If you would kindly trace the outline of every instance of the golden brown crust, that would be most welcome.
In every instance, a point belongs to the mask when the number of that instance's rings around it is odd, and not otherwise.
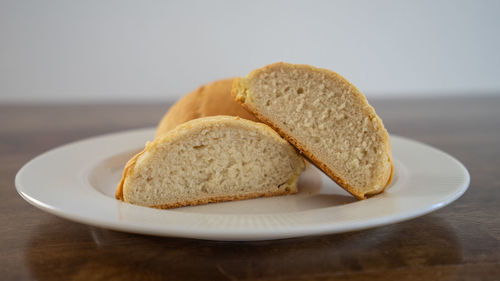
[[[268,197],[293,194],[297,193],[297,190],[290,190],[288,191],[284,190],[279,192],[257,193],[248,194],[235,196],[225,196],[213,197],[196,200],[179,203],[173,204],[169,204],[154,206],[151,208],[166,209],[175,208],[187,206],[193,206],[211,203],[220,203],[230,201],[237,201],[241,200],[252,199],[262,197]]]
[[[317,68],[307,65],[293,65],[286,63],[278,62],[253,71],[244,79],[238,78],[234,80],[231,94],[234,99],[238,102],[247,110],[253,114],[261,121],[271,127],[294,146],[316,166],[324,172],[341,187],[360,200],[365,199],[369,196],[375,195],[384,191],[390,184],[392,180],[394,169],[392,158],[391,148],[388,134],[381,120],[376,114],[373,108],[368,103],[365,96],[351,83],[347,79],[332,71],[325,69]],[[290,66],[303,68],[307,68],[314,71],[319,71],[326,75],[342,81],[348,84],[353,90],[353,94],[357,95],[363,103],[367,106],[368,114],[376,120],[378,127],[382,129],[378,131],[386,145],[386,152],[389,160],[390,168],[387,175],[385,175],[388,179],[386,184],[378,190],[367,193],[361,193],[354,187],[350,185],[339,176],[325,164],[319,160],[317,156],[291,135],[286,133],[273,121],[259,113],[255,107],[248,101],[247,97],[248,83],[245,79],[249,79],[253,76],[270,68],[280,67],[278,66]],[[240,92],[244,92],[243,96]]]
[[[182,98],[175,103],[164,116],[158,125],[156,136],[163,134],[174,128],[180,124],[190,120],[203,117],[220,115],[237,116],[249,120],[258,122],[258,119],[248,112],[231,97],[231,91],[233,78],[218,80],[200,87]]]
[[[132,172],[131,170],[135,165],[137,161],[137,160],[145,151],[145,149],[144,149],[132,157],[126,164],[123,171],[122,176],[115,193],[115,198],[124,201],[123,194],[123,186],[127,175]]]
[[[146,143],[145,148],[130,159],[126,164],[120,181],[117,187],[115,195],[116,199],[126,202],[124,195],[124,190],[126,187],[126,178],[132,175],[134,168],[140,156],[145,153],[145,152],[154,148],[159,144],[173,140],[183,132],[183,131],[209,124],[213,126],[214,125],[232,123],[236,121],[238,126],[243,126],[252,129],[256,129],[265,134],[275,139],[277,143],[287,143],[275,131],[263,123],[250,121],[239,117],[229,116],[212,116],[210,117],[196,119],[186,122],[163,134],[157,137],[151,142]],[[259,197],[265,197],[295,193],[297,192],[297,190],[285,189],[283,191],[275,192],[249,194],[234,196],[223,196],[208,198],[192,201],[155,206],[152,207],[163,209],[203,204],[208,203],[214,203],[226,201],[241,200]],[[298,167],[297,173],[300,174],[304,167],[304,165]]]

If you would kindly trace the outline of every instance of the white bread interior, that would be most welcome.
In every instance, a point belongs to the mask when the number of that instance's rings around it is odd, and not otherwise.
[[[116,191],[116,198],[132,204],[158,208],[168,208],[250,198],[297,193],[297,181],[304,166],[303,159],[291,145],[265,124],[227,116],[197,118],[182,124],[146,144],[146,148],[130,160],[125,167],[122,179]]]
[[[232,92],[233,97],[263,122],[271,126],[341,186],[360,200],[383,191],[391,181],[393,170],[391,147],[388,134],[382,122],[361,92],[347,80],[335,72],[306,65],[298,65],[286,63],[276,63],[253,71],[247,77],[234,80]]]

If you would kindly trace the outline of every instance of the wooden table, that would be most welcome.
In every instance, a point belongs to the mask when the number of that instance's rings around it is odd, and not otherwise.
[[[144,236],[106,230],[68,221],[43,212],[26,203],[15,191],[14,177],[18,169],[29,160],[44,151],[75,140],[106,133],[155,125],[167,108],[168,104],[108,105],[88,105],[0,106],[0,280],[124,280],[128,279],[157,280],[240,280],[247,279],[270,280],[464,280],[500,280],[500,129],[500,98],[481,97],[472,98],[408,99],[377,100],[371,101],[391,133],[417,139],[450,153],[464,163],[471,173],[471,187],[459,200],[446,207],[428,215],[405,222],[363,231],[317,237],[260,242],[218,242]]]

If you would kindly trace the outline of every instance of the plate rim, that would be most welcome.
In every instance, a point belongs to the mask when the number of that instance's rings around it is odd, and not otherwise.
[[[235,229],[223,231],[216,228],[207,228],[200,232],[193,231],[198,229],[194,229],[171,227],[154,227],[148,224],[139,224],[128,221],[111,221],[107,219],[92,218],[87,215],[76,215],[41,201],[26,192],[22,182],[22,177],[30,166],[52,153],[88,142],[98,142],[106,138],[121,137],[128,134],[144,134],[154,132],[154,127],[148,127],[104,134],[75,141],[53,148],[38,155],[27,162],[16,172],[15,181],[16,190],[22,198],[35,207],[56,216],[76,222],[94,226],[118,231],[156,236],[179,237],[209,240],[234,241],[248,241],[281,239],[306,236],[313,236],[361,230],[391,224],[412,219],[430,213],[447,205],[456,200],[464,194],[470,185],[470,175],[465,166],[454,157],[443,151],[419,141],[396,135],[390,134],[391,140],[397,139],[429,149],[434,153],[438,153],[452,161],[461,170],[464,180],[456,189],[457,191],[446,198],[442,198],[439,203],[427,207],[410,213],[398,213],[382,217],[368,222],[364,221],[354,221],[347,225],[338,225],[334,223],[318,223],[307,227],[293,226],[285,228],[263,230]],[[243,216],[234,214],[204,214],[173,212],[177,216],[181,215],[196,216]],[[115,204],[122,204],[154,211],[164,212],[166,210],[159,210],[133,205],[116,200]],[[92,190],[106,198],[111,199],[90,186]],[[253,214],[251,216],[258,216],[264,214]]]

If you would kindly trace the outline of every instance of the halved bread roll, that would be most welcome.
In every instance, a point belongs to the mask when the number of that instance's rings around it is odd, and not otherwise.
[[[202,86],[178,100],[163,117],[159,124],[156,132],[156,136],[163,134],[174,128],[178,125],[193,119],[210,116],[223,115],[234,116],[238,116],[245,119],[258,122],[257,118],[246,110],[232,98],[231,93],[233,78],[218,80]]]
[[[198,118],[184,123],[146,144],[145,149],[139,153],[126,164],[121,181],[117,187],[116,198],[129,203],[156,208],[168,208],[250,198],[297,193],[297,181],[304,166],[303,159],[291,145],[267,125],[234,117],[224,116]]]
[[[393,169],[390,140],[382,122],[361,92],[347,80],[335,72],[306,65],[299,65],[284,63],[275,63],[251,72],[246,78],[236,79],[233,84],[232,94],[234,98],[263,122],[271,126],[342,187],[359,199],[382,192],[391,183]]]

